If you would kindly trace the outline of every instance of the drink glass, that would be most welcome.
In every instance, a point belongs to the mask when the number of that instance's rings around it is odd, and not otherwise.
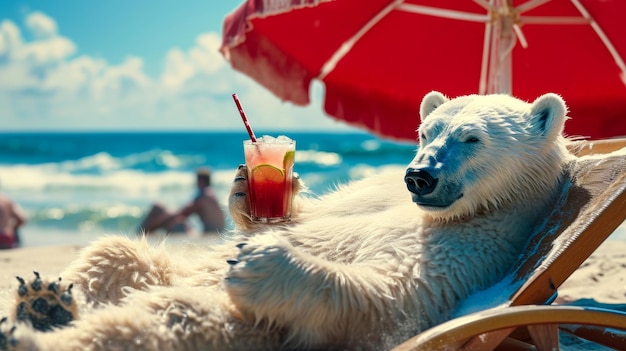
[[[276,223],[289,221],[291,217],[292,181],[295,152],[295,141],[285,136],[280,136],[276,138],[269,136],[264,136],[253,141],[247,140],[243,141],[245,161],[248,171],[248,199],[250,207],[250,213],[252,221],[258,223]]]

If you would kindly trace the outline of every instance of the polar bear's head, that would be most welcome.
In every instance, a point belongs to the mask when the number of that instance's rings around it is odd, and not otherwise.
[[[424,97],[420,107],[421,123],[419,130],[419,150],[407,170],[405,181],[415,203],[436,218],[448,219],[469,216],[479,212],[496,210],[505,206],[535,206],[550,199],[558,185],[564,160],[568,155],[562,135],[567,109],[563,100],[556,94],[546,94],[538,98],[531,104],[507,95],[472,95],[449,99],[438,92],[431,92]]]

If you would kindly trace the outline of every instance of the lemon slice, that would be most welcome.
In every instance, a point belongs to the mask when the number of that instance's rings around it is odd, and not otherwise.
[[[252,177],[255,183],[258,182],[270,182],[275,183],[284,182],[284,171],[281,169],[269,164],[262,164],[253,168],[251,172]]]
[[[289,151],[285,153],[283,160],[283,169],[286,170],[290,168],[294,165],[295,157],[295,151]]]

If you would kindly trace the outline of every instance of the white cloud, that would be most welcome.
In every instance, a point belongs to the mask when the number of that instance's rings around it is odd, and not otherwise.
[[[198,35],[193,46],[185,49],[173,48],[164,54],[165,61],[162,73],[156,77],[150,77],[145,73],[143,58],[130,56],[118,65],[86,55],[76,55],[79,49],[72,40],[58,33],[56,21],[41,12],[34,12],[27,17],[24,29],[34,38],[30,41],[25,41],[18,26],[10,21],[0,22],[0,129],[151,129],[239,129],[243,127],[231,97],[232,93],[238,93],[256,129],[310,129],[349,128],[324,116],[321,107],[321,87],[316,87],[311,108],[303,108],[282,102],[249,78],[232,70],[219,52],[221,40],[217,33],[205,33]]]
[[[108,66],[103,69],[101,75],[95,79],[94,84],[95,94],[97,98],[101,99],[113,96],[123,97],[133,93],[150,87],[151,83],[150,80],[143,71],[143,59],[136,57],[127,57],[123,63],[117,66]]]
[[[76,49],[75,44],[66,38],[54,36],[45,39],[30,43],[27,45],[22,45],[20,50],[16,50],[15,55],[15,59],[19,59],[27,61],[27,63],[34,67],[55,64],[62,62],[75,53]]]
[[[26,21],[26,25],[34,35],[41,38],[45,38],[53,36],[57,34],[57,26],[55,21],[51,18],[44,14],[40,12],[33,12],[27,16]]]
[[[22,41],[19,29],[13,22],[9,21],[2,21],[0,24],[0,60],[8,60],[9,54],[17,49],[21,45]]]
[[[177,49],[171,49],[167,54],[164,73],[161,78],[162,83],[166,88],[174,90],[179,89],[186,80],[193,75],[194,71],[193,67],[188,63],[183,50]]]
[[[225,62],[219,53],[220,39],[216,33],[205,33],[198,36],[196,40],[196,45],[187,52],[177,48],[172,49],[167,53],[164,72],[161,77],[161,82],[166,89],[173,90],[183,89],[185,84],[195,79],[213,75],[225,67]]]
[[[4,91],[17,91],[25,89],[47,89],[46,76],[65,63],[69,57],[75,53],[76,47],[74,43],[68,39],[54,34],[56,30],[46,32],[50,35],[28,43],[24,41],[17,25],[10,21],[3,21],[0,25],[0,76],[0,89],[7,89]],[[42,22],[46,24],[39,27],[56,27],[55,21],[39,13],[35,18],[34,23]],[[32,14],[27,18],[27,22],[33,18]]]
[[[81,91],[88,91],[92,92],[93,85],[102,75],[108,66],[104,60],[100,59],[96,59],[86,56],[80,56],[66,62],[49,75],[47,82],[49,85],[54,87],[69,94],[75,95]]]

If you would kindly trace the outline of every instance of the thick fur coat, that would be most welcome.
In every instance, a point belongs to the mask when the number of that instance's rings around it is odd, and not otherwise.
[[[386,173],[356,181],[318,198],[295,197],[294,219],[286,225],[273,226],[253,224],[248,221],[246,167],[238,169],[230,195],[230,211],[238,229],[226,243],[207,250],[189,247],[172,255],[169,245],[152,246],[144,239],[106,237],[85,248],[79,258],[63,272],[58,292],[47,292],[46,302],[52,306],[73,283],[71,306],[78,306],[71,324],[43,333],[28,326],[28,320],[36,319],[38,311],[32,305],[38,296],[46,295],[26,284],[19,295],[16,310],[17,329],[9,335],[8,322],[2,327],[12,348],[46,350],[244,350],[319,349],[388,350],[419,331],[449,319],[459,301],[501,279],[519,255],[533,229],[543,218],[560,187],[563,166],[570,157],[562,134],[567,107],[558,95],[546,94],[530,104],[504,95],[458,97],[450,100],[435,91],[422,99],[418,152],[406,171]]]

